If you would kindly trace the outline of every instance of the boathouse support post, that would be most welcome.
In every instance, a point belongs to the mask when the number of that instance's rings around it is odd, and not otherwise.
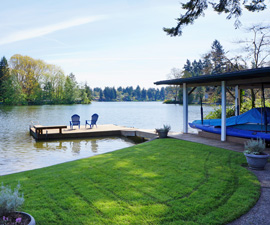
[[[239,87],[237,84],[235,87],[235,116],[237,116],[241,113],[238,112],[240,112],[240,108],[239,99],[240,96],[239,93],[240,95],[239,90],[240,92]]]
[[[187,87],[186,83],[183,83],[183,133],[188,133],[188,96]]]
[[[226,85],[225,81],[222,81],[221,83],[222,99],[222,111],[221,118],[222,116],[221,121],[221,141],[226,141]]]

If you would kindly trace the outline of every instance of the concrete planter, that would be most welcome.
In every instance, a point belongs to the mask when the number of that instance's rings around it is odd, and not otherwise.
[[[246,155],[247,162],[250,168],[256,170],[264,170],[264,168],[266,164],[269,157],[269,155],[265,153],[262,155],[258,155],[248,154],[244,153],[245,157]]]
[[[168,131],[157,130],[159,131],[157,131],[159,138],[167,138],[168,136]]]
[[[36,225],[35,220],[30,214],[24,212],[16,211],[17,212],[12,212],[6,215],[7,219],[8,217],[9,219],[8,221],[12,223],[7,223],[8,224],[17,224],[32,225]],[[18,218],[22,218],[22,221],[17,223],[17,222],[14,221]],[[1,221],[0,223],[2,224]],[[2,223],[5,224],[6,224],[6,223]]]

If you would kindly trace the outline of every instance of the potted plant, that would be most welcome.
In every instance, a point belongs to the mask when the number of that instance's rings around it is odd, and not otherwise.
[[[11,225],[35,225],[35,221],[33,217],[27,213],[18,211],[21,207],[24,202],[24,199],[23,194],[19,193],[20,186],[19,182],[18,184],[14,191],[9,187],[8,186],[4,186],[2,182],[0,193],[0,224]]]
[[[244,155],[246,156],[247,162],[250,168],[252,169],[259,170],[263,170],[266,164],[269,157],[269,155],[265,153],[264,154],[265,146],[265,141],[261,139],[256,139],[258,140],[251,139],[245,143],[245,148]]]
[[[158,128],[155,129],[157,134],[158,134],[159,138],[167,138],[168,132],[169,132],[171,128],[170,125],[163,125],[163,128],[156,129]]]

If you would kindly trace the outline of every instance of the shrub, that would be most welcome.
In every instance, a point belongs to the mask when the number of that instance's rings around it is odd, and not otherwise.
[[[222,109],[220,105],[219,107],[215,107],[214,109],[215,110],[209,113],[209,114],[205,116],[205,119],[221,119],[221,117]],[[235,115],[235,110],[234,106],[230,106],[232,107],[227,107],[226,110],[226,116],[227,118],[231,117]]]
[[[24,198],[22,193],[21,196],[19,192],[20,186],[19,182],[16,188],[15,187],[13,192],[10,187],[7,186],[4,186],[2,182],[0,194],[0,216],[6,215],[7,214],[11,212],[17,211],[22,205],[24,202]]]
[[[171,130],[171,126],[169,125],[163,125],[163,128],[158,128],[154,129],[156,130],[156,133],[161,132],[169,132]]]
[[[252,140],[248,140],[245,144],[245,149],[244,153],[248,154],[259,155],[263,154],[263,152],[265,149],[265,141],[261,139],[256,139],[258,140],[250,139]]]

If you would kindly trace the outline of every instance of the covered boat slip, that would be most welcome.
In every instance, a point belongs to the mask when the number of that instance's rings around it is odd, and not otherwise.
[[[240,102],[240,97],[239,99],[241,89],[261,89],[264,97],[264,89],[270,87],[270,67],[266,67],[264,68],[252,69],[234,72],[220,74],[199,76],[197,77],[174,79],[155,82],[156,85],[180,85],[183,89],[183,133],[188,133],[188,89],[189,87],[193,88],[192,91],[199,86],[221,86],[221,96],[222,116],[219,121],[220,125],[221,141],[226,141],[227,132],[226,103],[226,91],[227,87],[234,87],[235,91],[234,95],[235,99],[235,105],[237,110],[235,110],[236,116],[240,115],[239,114]],[[266,118],[270,116],[270,112],[269,115],[266,109],[264,112],[264,117],[263,121],[260,120],[259,124],[263,124],[267,133],[268,125]],[[205,121],[203,119],[203,124]]]

